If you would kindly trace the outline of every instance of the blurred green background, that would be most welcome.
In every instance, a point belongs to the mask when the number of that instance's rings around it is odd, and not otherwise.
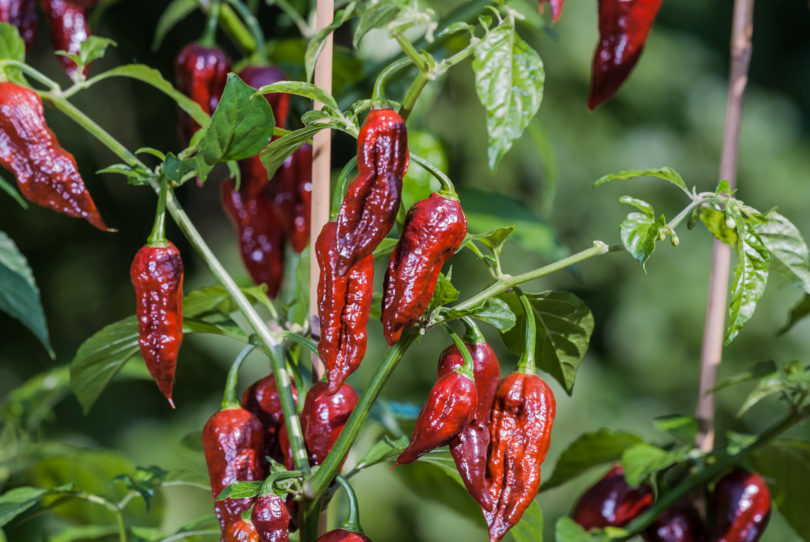
[[[545,97],[538,115],[493,175],[486,166],[485,116],[475,94],[469,61],[427,89],[408,125],[413,138],[419,130],[434,134],[446,153],[448,173],[461,190],[461,203],[479,219],[471,222],[471,233],[484,233],[488,219],[505,224],[520,220],[521,242],[510,241],[505,251],[506,272],[520,273],[589,246],[594,239],[619,243],[618,225],[629,210],[617,202],[622,193],[642,197],[671,218],[687,201],[667,184],[647,179],[592,189],[593,180],[613,171],[671,166],[700,191],[716,186],[725,107],[731,2],[666,1],[637,68],[615,98],[591,114],[586,109],[590,63],[596,40],[596,1],[568,0],[561,21],[550,30],[541,28],[534,1],[509,3],[527,12],[519,33],[542,55],[546,69]],[[559,406],[551,449],[542,470],[548,476],[559,454],[580,433],[606,427],[634,432],[659,444],[668,442],[650,423],[658,415],[693,412],[697,391],[699,358],[712,237],[700,227],[680,230],[680,248],[662,244],[647,265],[647,274],[626,253],[610,254],[527,286],[527,290],[567,289],[583,298],[594,313],[596,327],[572,397],[551,381]],[[127,274],[131,258],[147,237],[154,213],[154,194],[127,185],[120,177],[93,173],[118,160],[58,112],[47,112],[49,124],[76,159],[105,220],[120,231],[108,234],[36,206],[24,211],[9,198],[0,198],[0,228],[14,239],[31,264],[41,292],[56,357],[53,361],[22,325],[0,313],[0,397],[38,373],[68,364],[82,341],[107,324],[132,314],[134,300]],[[218,407],[225,374],[240,345],[229,339],[196,335],[186,339],[179,359],[173,412],[150,380],[115,381],[85,416],[60,371],[45,383],[53,390],[32,435],[12,434],[6,425],[0,445],[0,490],[22,484],[45,485],[75,481],[80,488],[120,498],[126,490],[111,478],[138,465],[190,469],[206,480],[201,451],[180,441],[198,430]],[[741,138],[738,197],[762,211],[776,206],[806,234],[810,231],[810,146],[810,11],[800,0],[774,0],[756,4],[753,57]],[[381,464],[352,479],[360,499],[363,526],[374,541],[484,540],[486,528],[471,500],[440,472],[416,463],[389,471]],[[179,150],[175,107],[159,93],[143,85],[115,79],[76,96],[75,103],[128,146]],[[171,81],[173,58],[183,45],[200,35],[205,18],[198,12],[177,25],[157,51],[150,50],[153,31],[166,2],[124,0],[106,10],[93,31],[117,40],[118,46],[90,72],[135,61],[156,67]],[[807,360],[810,323],[804,322],[776,338],[800,293],[774,274],[754,317],[726,352],[721,379],[762,360]],[[401,415],[386,427],[410,434],[413,415],[434,380],[436,358],[448,338],[433,332],[412,349],[382,394]],[[239,259],[234,231],[220,207],[216,175],[202,190],[190,183],[177,193],[191,217],[233,275],[246,286],[249,281]],[[344,105],[369,94],[372,78],[356,81],[365,71],[399,52],[382,31],[368,34],[353,61],[350,30],[339,31],[335,94]],[[130,519],[168,531],[211,511],[211,495],[195,487],[171,487],[160,492],[149,515],[138,498],[127,509]],[[107,511],[82,502],[7,528],[9,541],[43,540],[71,525],[114,522]],[[260,13],[274,59],[294,78],[300,78],[304,43],[278,9],[262,5]],[[756,432],[781,415],[781,404],[766,400],[739,420],[734,416],[748,387],[718,394],[718,440],[723,443],[725,431]],[[539,496],[549,540],[557,517],[569,512],[577,495],[603,472],[597,469],[585,476]],[[487,273],[468,252],[454,258],[454,281],[464,299],[486,286]],[[184,254],[187,290],[213,284],[213,279],[172,224],[167,233]],[[384,349],[379,322],[371,320],[367,361],[349,381],[362,390]],[[28,61],[62,83],[67,81],[50,50],[47,29],[43,28]],[[799,540],[776,511],[763,542]],[[353,141],[340,134],[334,139],[333,166],[338,171],[353,154]],[[385,430],[373,422],[357,442],[348,463],[363,454]],[[507,372],[515,363],[492,328],[486,331]],[[263,362],[253,358],[243,372],[243,386],[267,373]],[[334,522],[346,512],[341,497],[330,510]],[[431,2],[440,15],[462,2]],[[391,97],[401,96],[407,80],[390,86]],[[808,436],[806,423],[792,434]],[[238,53],[220,36],[234,58]],[[21,414],[6,408],[5,417]]]

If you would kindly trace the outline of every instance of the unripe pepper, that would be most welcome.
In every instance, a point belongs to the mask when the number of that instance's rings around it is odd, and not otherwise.
[[[84,7],[74,2],[63,0],[42,0],[41,4],[46,15],[49,19],[53,46],[57,50],[63,50],[73,54],[79,54],[81,44],[87,40],[91,33],[87,22],[86,11]],[[73,77],[77,69],[75,62],[67,56],[60,55],[59,60],[69,77]],[[87,75],[87,67],[85,67],[83,75]]]
[[[259,534],[251,521],[240,516],[238,519],[227,525],[223,533],[222,542],[260,542]]]
[[[231,70],[231,65],[224,51],[215,47],[207,47],[197,43],[192,43],[185,46],[178,55],[175,62],[175,81],[178,90],[188,96],[202,108],[205,113],[212,114],[216,108],[225,86],[228,74]],[[187,144],[199,126],[194,120],[183,111],[179,111],[179,128],[181,140]]]
[[[615,94],[636,64],[643,50],[646,41],[663,0],[599,0],[599,42],[593,58],[590,95],[587,107],[592,110]]]
[[[215,499],[232,482],[261,480],[265,478],[265,471],[262,467],[262,455],[264,451],[264,429],[258,418],[240,406],[237,398],[236,389],[238,370],[250,350],[249,345],[234,363],[229,372],[221,409],[210,418],[203,429],[202,440],[213,495]],[[223,530],[230,523],[237,520],[254,503],[252,498],[215,500],[215,511]],[[253,516],[253,522],[258,531],[260,526]]]
[[[25,44],[28,50],[35,40],[37,34],[38,24],[36,9],[36,0],[0,0],[0,22],[5,22],[11,24],[16,27]]]
[[[548,2],[550,4],[552,12],[552,18],[553,22],[557,22],[560,17],[562,12],[563,6],[565,0],[539,0],[539,11],[542,15],[543,11],[544,3]]]
[[[101,230],[108,230],[79,173],[74,157],[60,146],[55,136],[46,123],[41,99],[37,93],[30,89],[10,82],[0,82],[0,164],[14,174],[21,193],[27,200],[67,215],[84,219]]]
[[[714,523],[709,540],[713,542],[757,542],[767,526],[771,511],[771,497],[766,483],[759,474],[741,469],[737,469],[721,478],[715,485],[711,500],[714,517]]]
[[[361,128],[358,137],[357,162],[359,174],[349,186],[338,215],[337,226],[338,272],[344,276],[355,263],[370,255],[392,228],[401,202],[402,179],[406,171],[409,158],[407,143],[407,134],[404,120],[393,109],[372,109]]]
[[[241,403],[243,408],[249,411],[259,419],[265,430],[265,454],[280,462],[284,461],[284,455],[281,450],[278,432],[284,421],[283,413],[274,375],[270,374],[248,387],[243,394]],[[291,382],[291,388],[293,399],[297,403],[297,390]]]
[[[259,534],[259,542],[289,542],[289,537],[288,532],[290,521],[290,516],[283,499],[272,493],[262,495],[261,493],[257,498],[252,512],[251,519]]]
[[[367,343],[367,333],[366,328],[370,312],[373,291],[374,261],[370,255],[354,264],[345,276],[340,275],[337,268],[338,254],[336,243],[336,223],[328,222],[324,226],[316,242],[316,255],[320,270],[317,292],[318,296],[318,310],[320,321],[320,339],[318,345],[318,352],[327,370],[328,384],[327,393],[336,393],[342,385],[346,377],[358,368],[365,354]]]
[[[642,531],[641,535],[644,542],[704,542],[704,535],[701,520],[697,510],[689,500],[684,499],[677,502],[666,510],[649,526]]]
[[[472,357],[478,403],[472,420],[454,437],[449,442],[450,452],[467,490],[483,509],[487,510],[491,509],[491,500],[485,486],[487,456],[490,440],[490,415],[495,393],[500,377],[500,367],[496,356],[476,327],[470,322],[468,326],[469,333],[465,340],[465,345]],[[464,359],[458,347],[454,344],[441,353],[437,376],[442,377],[464,366]]]
[[[586,491],[578,500],[572,514],[574,521],[587,530],[610,526],[617,527],[623,527],[653,504],[653,494],[649,486],[643,484],[637,488],[633,488],[625,481],[622,465],[615,465],[603,477]]]
[[[312,147],[308,144],[304,144],[288,157],[273,177],[274,184],[272,188],[276,204],[285,233],[295,251],[300,253],[308,245],[310,232],[310,214],[312,187]]]
[[[426,309],[433,295],[442,266],[456,251],[466,235],[467,221],[457,199],[432,192],[430,197],[413,205],[406,216],[401,236],[391,255],[384,281],[382,308],[382,323],[386,340],[391,346],[400,338],[402,331],[416,322]]]

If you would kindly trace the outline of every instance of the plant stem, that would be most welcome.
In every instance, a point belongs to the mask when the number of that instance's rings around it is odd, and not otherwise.
[[[219,15],[221,11],[221,0],[211,0],[208,15],[204,32],[199,41],[199,43],[207,47],[216,47],[216,32],[218,25]]]
[[[148,238],[147,242],[149,246],[162,247],[168,246],[165,235],[165,206],[169,183],[167,178],[161,176],[160,183],[160,187],[155,219],[153,228]]]
[[[61,88],[57,83],[32,67],[22,62],[8,59],[0,60],[0,72],[5,66],[14,67],[48,87],[53,91],[57,91]],[[6,80],[5,73],[0,80]]]
[[[520,301],[524,309],[526,321],[525,334],[524,341],[525,339],[524,351],[519,360],[517,366],[517,371],[525,374],[536,375],[536,363],[535,359],[536,339],[536,323],[534,315],[534,310],[526,295],[520,294]]]
[[[406,57],[398,60],[386,67],[379,75],[375,81],[372,91],[371,99],[372,103],[372,107],[380,107],[379,103],[386,100],[385,90],[385,86],[390,77],[397,72],[412,64],[412,60]]]
[[[226,0],[241,16],[244,23],[247,27],[255,42],[255,49],[254,54],[255,60],[259,63],[265,63],[267,60],[266,56],[265,39],[263,31],[259,22],[252,12],[242,3],[238,0]]]
[[[425,59],[401,33],[399,33],[393,37],[401,47],[406,55],[420,71],[424,73],[428,71],[429,67]]]
[[[601,241],[594,241],[594,246],[553,263],[531,271],[515,276],[502,278],[474,296],[449,308],[454,311],[463,311],[471,309],[482,303],[487,299],[522,283],[538,278],[596,256],[602,255],[616,250]]]
[[[407,120],[414,107],[415,103],[421,92],[428,82],[431,80],[428,74],[422,71],[420,71],[410,87],[404,99],[403,99],[399,113],[404,120]]]
[[[127,542],[126,528],[121,510],[115,503],[111,502],[104,498],[97,495],[92,494],[79,491],[67,494],[75,498],[97,504],[102,506],[113,512],[116,517],[116,523],[118,528],[119,542]]]
[[[695,444],[703,451],[710,451],[714,444],[714,419],[715,409],[714,394],[707,392],[716,385],[718,368],[721,362],[730,264],[730,247],[719,240],[714,240],[701,358],[700,380],[696,411],[699,429]],[[753,27],[753,12],[754,0],[735,0],[732,26],[730,75],[722,154],[719,174],[721,179],[726,179],[733,190],[736,184],[736,174],[743,100],[751,54],[751,38]]]
[[[258,46],[253,36],[232,8],[228,5],[222,5],[219,17],[219,21],[223,30],[234,43],[238,47],[248,56],[258,51]]]
[[[375,401],[401,359],[417,336],[417,332],[413,327],[404,332],[402,337],[394,346],[390,348],[374,374],[365,391],[359,400],[337,440],[321,466],[307,482],[304,488],[305,495],[311,500],[316,500],[328,487],[338,470],[367,417]]]

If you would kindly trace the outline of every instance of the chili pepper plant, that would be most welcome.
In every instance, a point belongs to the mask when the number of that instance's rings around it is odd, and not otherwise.
[[[413,0],[341,1],[334,12],[324,1],[172,0],[155,20],[153,49],[174,62],[158,65],[113,62],[115,46],[137,60],[139,43],[95,34],[119,8],[114,0],[7,0],[0,7],[0,165],[11,174],[0,179],[2,209],[27,209],[25,221],[53,212],[94,225],[101,244],[126,234],[141,235],[140,249],[131,253],[129,304],[113,307],[121,316],[82,341],[70,359],[51,340],[33,269],[11,237],[0,231],[0,309],[21,322],[52,356],[53,367],[9,391],[0,409],[0,540],[217,540],[232,541],[431,540],[411,517],[412,533],[385,531],[369,509],[372,527],[364,533],[359,517],[365,502],[357,481],[370,472],[384,485],[400,479],[417,490],[427,468],[435,471],[425,498],[439,500],[447,486],[460,500],[476,540],[630,541],[765,541],[772,512],[777,510],[785,533],[809,541],[810,439],[794,437],[810,416],[810,366],[804,360],[767,360],[718,384],[716,367],[726,346],[745,332],[774,270],[810,297],[808,249],[797,226],[778,209],[780,193],[758,210],[736,190],[736,159],[754,0],[735,0],[727,121],[718,182],[688,181],[673,168],[626,163],[618,174],[605,171],[592,186],[644,178],[665,182],[664,215],[629,186],[619,202],[633,208],[617,227],[604,224],[599,241],[541,253],[542,265],[530,268],[508,255],[515,246],[538,247],[537,220],[484,214],[452,153],[435,152],[437,137],[426,130],[440,93],[470,86],[485,121],[479,133],[457,134],[478,144],[494,180],[510,171],[511,147],[537,142],[531,168],[546,167],[553,155],[536,120],[548,84],[535,33],[556,36],[558,43],[542,53],[552,59],[584,34],[556,34],[557,25],[583,13],[559,0],[477,0],[448,4]],[[678,413],[648,420],[666,435],[643,439],[644,429],[622,426],[561,433],[560,424],[576,418],[575,383],[595,331],[605,326],[575,291],[548,288],[556,275],[580,274],[598,258],[622,258],[645,269],[665,240],[687,259],[695,227],[715,238],[696,416]],[[151,416],[162,437],[184,447],[190,466],[111,460],[119,443],[95,451],[53,437],[47,414],[60,403],[78,400],[86,416],[123,386],[138,386],[138,394],[166,398]],[[621,97],[655,31],[662,0],[598,0],[595,21],[574,21],[597,44],[591,61],[576,68],[591,72],[590,89],[565,97],[590,109],[589,124]],[[140,104],[103,90],[108,80],[124,78],[158,93],[178,117],[172,134],[122,133],[117,123],[92,118],[87,99],[138,110]],[[729,427],[765,398],[779,398],[779,417],[746,425],[748,432],[715,438],[714,395],[742,385],[753,388]],[[68,124],[95,142],[105,164],[93,174],[74,157]],[[543,526],[544,491],[571,483],[583,491]],[[37,21],[47,21],[66,79],[35,54]],[[208,510],[200,518],[166,502],[177,486],[198,494]],[[192,423],[186,405],[194,386],[222,399]],[[397,398],[395,373],[418,375],[420,399],[404,406]],[[208,213],[183,202],[214,201],[222,219],[213,244]],[[125,220],[112,210],[130,191],[143,197]],[[220,356],[228,377],[199,365],[204,356]],[[790,327],[810,312],[807,296],[790,313]],[[122,187],[94,200],[102,177]],[[72,455],[70,476],[57,475],[57,462]],[[100,275],[127,275],[117,262],[98,270]],[[648,275],[629,273],[625,281],[657,280],[652,264]],[[577,196],[600,199],[604,189]],[[172,430],[191,423],[194,432]]]

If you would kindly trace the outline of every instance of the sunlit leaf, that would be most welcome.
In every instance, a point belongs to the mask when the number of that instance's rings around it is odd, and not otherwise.
[[[753,315],[757,303],[763,294],[767,282],[770,259],[768,250],[755,230],[748,223],[739,227],[740,236],[737,248],[737,263],[734,270],[734,277],[731,289],[731,300],[729,305],[728,328],[725,340],[727,344],[731,342]]]

